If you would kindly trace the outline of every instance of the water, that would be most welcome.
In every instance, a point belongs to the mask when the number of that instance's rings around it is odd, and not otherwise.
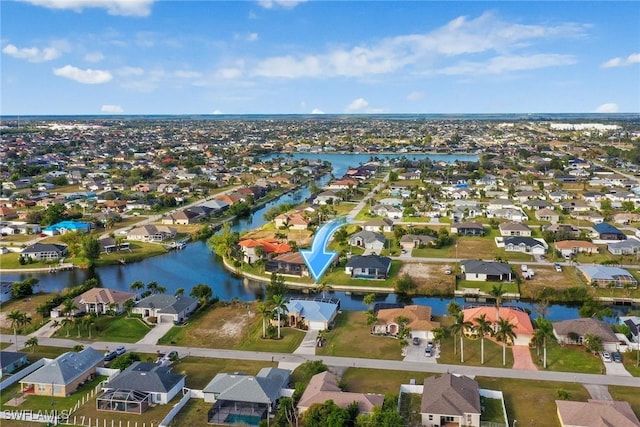
[[[2,282],[9,282],[21,280],[31,276],[39,278],[40,291],[49,292],[58,291],[66,287],[76,286],[93,277],[97,278],[102,286],[120,290],[128,291],[130,283],[139,280],[145,283],[154,281],[167,288],[167,293],[173,293],[179,288],[184,288],[187,294],[194,285],[201,283],[207,284],[212,287],[214,295],[223,300],[239,299],[243,301],[251,301],[264,298],[264,284],[236,276],[225,269],[220,260],[207,246],[206,242],[197,241],[188,244],[183,250],[173,251],[163,255],[126,265],[105,266],[94,270],[79,270],[65,271],[51,274],[41,273],[2,274]],[[309,189],[305,186],[268,204],[255,212],[248,218],[244,218],[234,222],[232,229],[240,232],[259,227],[265,224],[264,213],[271,207],[281,203],[300,202],[310,197]],[[296,158],[317,159],[332,161],[335,176],[342,176],[348,167],[369,161],[370,154],[332,154],[301,153],[292,155]],[[341,300],[341,308],[345,310],[362,310],[367,308],[362,301],[364,294],[337,292],[331,292],[331,296]],[[431,306],[435,315],[446,315],[446,306],[452,299],[428,297],[420,297],[412,299],[413,303]],[[560,305],[551,305],[547,317],[552,320],[560,320],[578,317],[578,308]],[[476,156],[430,155],[418,154],[417,158],[429,158],[451,162],[458,160],[474,161]],[[378,295],[377,302],[385,302],[392,303],[397,301],[395,294]],[[511,304],[534,311],[532,303],[516,302]],[[318,182],[322,185],[329,179],[327,175]],[[464,306],[464,301],[458,297],[457,302]],[[385,157],[398,157],[390,154]]]

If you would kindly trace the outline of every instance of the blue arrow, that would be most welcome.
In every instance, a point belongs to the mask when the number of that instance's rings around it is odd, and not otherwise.
[[[327,251],[326,247],[331,236],[337,229],[346,223],[346,220],[343,218],[330,221],[324,224],[317,230],[312,242],[311,250],[299,250],[315,282],[318,283],[320,279],[330,265],[332,261],[337,254],[335,251]]]

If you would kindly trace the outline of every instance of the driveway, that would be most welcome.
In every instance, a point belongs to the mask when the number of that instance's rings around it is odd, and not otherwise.
[[[137,344],[150,344],[155,345],[159,339],[167,333],[174,325],[173,323],[169,322],[165,322],[163,323],[159,323],[146,334],[142,339],[137,342]]]
[[[314,330],[307,330],[304,339],[296,350],[294,350],[293,354],[315,355],[318,333],[320,331]]]
[[[406,353],[403,361],[417,362],[424,363],[433,364],[437,364],[437,359],[439,352],[439,347],[436,345],[433,349],[433,355],[430,357],[425,356],[425,348],[426,340],[422,339],[421,345],[413,345],[411,342],[406,348]]]
[[[606,375],[628,376],[632,376],[625,368],[623,364],[621,363],[609,362],[605,362],[604,364],[606,371]]]
[[[613,399],[608,389],[608,385],[583,384],[589,393],[592,399],[612,401]]]
[[[528,370],[538,370],[532,359],[530,350],[528,346],[513,346],[512,350],[514,361],[513,369]]]

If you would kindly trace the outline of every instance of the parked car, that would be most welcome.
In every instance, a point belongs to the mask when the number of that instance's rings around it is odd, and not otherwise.
[[[451,275],[452,273],[452,269],[450,267],[446,267],[444,273],[447,275]]]
[[[433,343],[432,341],[428,341],[426,347],[430,349],[434,348],[433,347]]]
[[[562,267],[559,263],[555,263],[554,266],[556,271],[558,272],[562,272]]]
[[[601,359],[602,357],[603,362],[609,363],[612,362],[611,354],[609,352],[605,351],[604,350],[601,354]]]
[[[171,351],[165,355],[164,358],[165,359],[170,360],[174,360],[172,359],[178,358],[178,352],[176,351]]]
[[[120,346],[116,348],[115,351],[117,355],[121,355],[125,353],[126,352],[126,348],[124,346]]]
[[[611,356],[614,362],[619,363],[623,362],[622,361],[622,358],[621,353],[617,352],[613,352],[612,354],[611,352]]]
[[[110,361],[116,358],[119,355],[115,352],[117,351],[107,351],[104,355],[103,360],[106,361]]]
[[[420,338],[418,337],[413,337],[412,341],[414,345],[420,345]]]
[[[425,357],[432,357],[433,354],[432,349],[433,348],[425,348]]]

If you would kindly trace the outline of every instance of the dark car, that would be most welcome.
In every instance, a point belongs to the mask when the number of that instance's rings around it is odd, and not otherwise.
[[[414,337],[412,341],[414,345],[420,345],[420,338],[418,337]]]
[[[110,361],[116,358],[118,355],[116,352],[116,351],[105,352],[103,359],[105,361]]]
[[[619,363],[623,362],[622,361],[622,357],[620,353],[618,352],[613,352],[611,355],[612,358],[614,362]]]

